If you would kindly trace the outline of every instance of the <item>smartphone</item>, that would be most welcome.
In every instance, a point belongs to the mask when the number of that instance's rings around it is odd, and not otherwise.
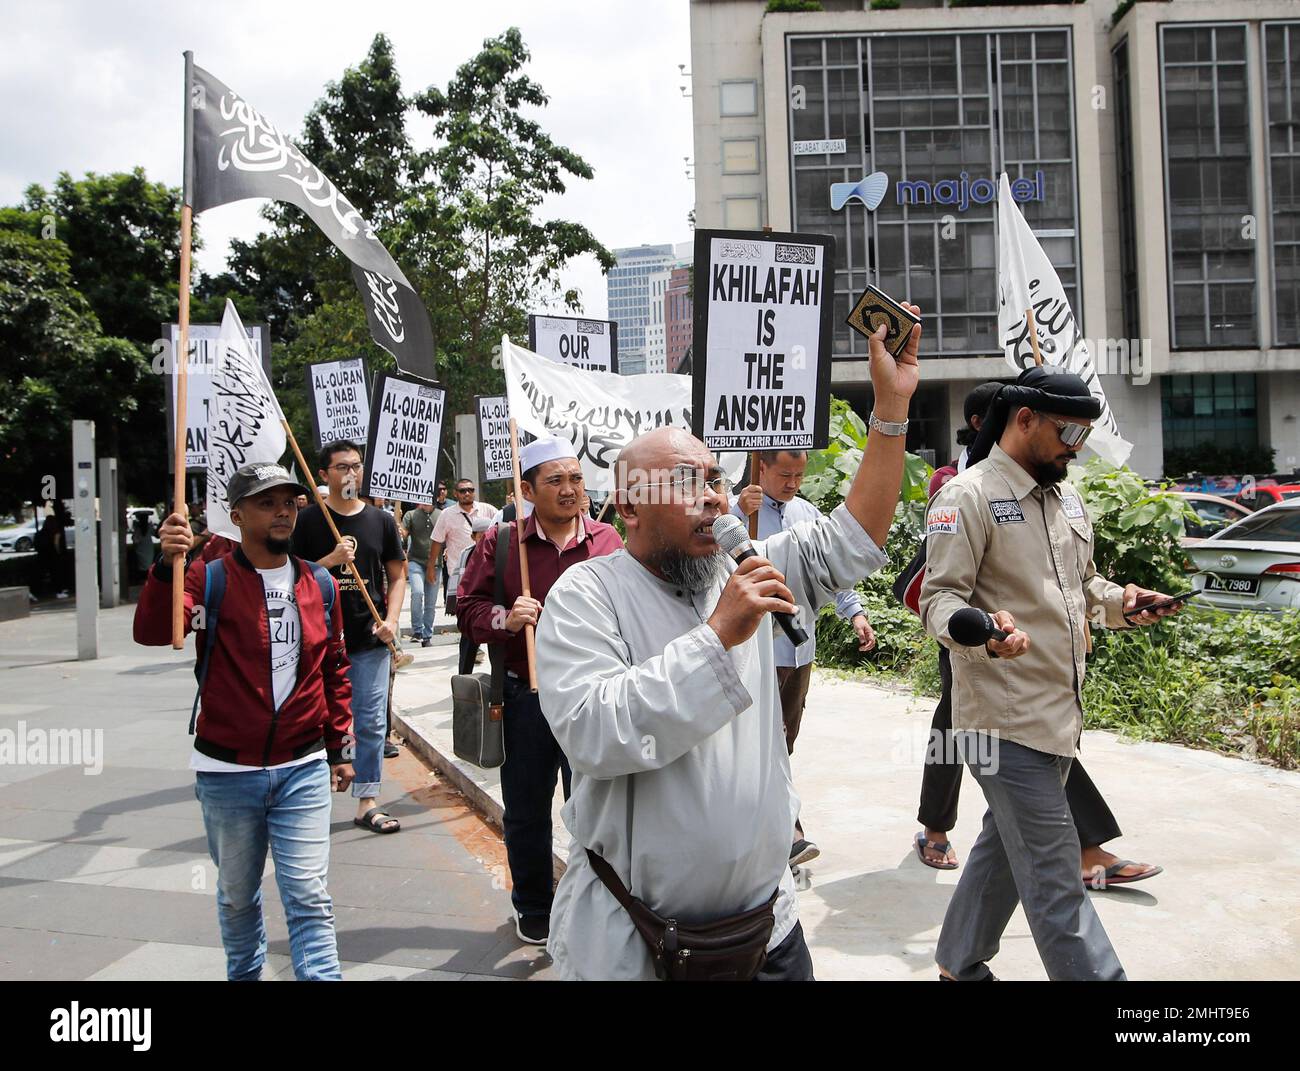
[[[883,323],[888,331],[883,341],[884,349],[896,358],[910,339],[913,327],[921,322],[919,317],[874,286],[868,284],[845,321],[865,337],[871,337]]]
[[[1167,608],[1187,601],[1200,595],[1200,591],[1193,589],[1174,596],[1158,600],[1142,605],[1135,606],[1132,610],[1124,612],[1123,616],[1127,619],[1147,611]]]

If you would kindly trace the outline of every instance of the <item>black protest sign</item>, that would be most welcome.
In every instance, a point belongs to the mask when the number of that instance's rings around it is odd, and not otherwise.
[[[714,450],[820,449],[828,446],[835,238],[816,234],[696,230],[695,243],[693,390],[693,432]]]
[[[413,376],[383,372],[376,376],[371,395],[371,410],[363,494],[370,497],[426,504],[434,504],[446,393],[441,386]]]
[[[616,321],[594,320],[570,317],[530,314],[528,318],[529,349],[540,356],[587,371],[618,372]]]
[[[311,364],[306,367],[306,382],[314,439],[318,447],[341,440],[348,440],[363,446],[367,441],[370,413],[364,361],[360,358],[348,360]]]

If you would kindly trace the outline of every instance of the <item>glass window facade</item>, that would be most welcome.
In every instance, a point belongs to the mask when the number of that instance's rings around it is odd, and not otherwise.
[[[1162,394],[1163,441],[1166,451],[1210,447],[1227,448],[1256,446],[1259,442],[1256,397],[1256,376],[1252,373],[1195,374],[1161,376]]]
[[[922,352],[944,356],[998,354],[996,240],[993,204],[916,203],[899,192],[898,182],[989,179],[1006,170],[1011,178],[1041,179],[1041,197],[1020,206],[1059,273],[1075,311],[1079,315],[1077,210],[1070,30],[1057,28],[1024,32],[965,32],[786,38],[793,140],[845,139],[845,153],[792,156],[793,217],[795,229],[835,234],[837,242],[834,352],[848,357],[866,354],[866,341],[842,323],[855,299],[869,281],[895,298],[920,304],[928,321]],[[830,184],[857,181],[873,171],[884,171],[891,181],[877,210],[869,211],[856,201],[831,211]]]
[[[1255,240],[1246,217],[1253,216],[1251,173],[1252,168],[1246,58],[1246,29],[1245,25],[1183,26],[1169,24],[1159,27],[1166,192],[1166,215],[1169,238],[1171,343],[1174,348],[1251,347],[1260,344],[1256,297]]]
[[[1114,77],[1114,111],[1118,190],[1122,308],[1124,337],[1130,339],[1141,338],[1138,298],[1138,268],[1136,244],[1136,222],[1134,184],[1132,117],[1129,72],[1129,51],[1127,37],[1111,52]]]
[[[1273,251],[1275,326],[1274,344],[1284,346],[1300,345],[1300,22],[1266,24],[1264,28],[1265,94],[1268,138],[1271,232]]]

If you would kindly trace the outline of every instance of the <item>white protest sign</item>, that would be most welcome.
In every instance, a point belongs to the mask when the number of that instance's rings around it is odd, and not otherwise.
[[[832,236],[697,230],[695,252],[694,431],[713,450],[812,449],[828,446],[834,240]]]
[[[306,371],[308,397],[314,436],[318,447],[341,440],[348,440],[363,446],[367,440],[370,413],[364,363],[361,358],[308,365]]]
[[[482,479],[486,481],[513,478],[513,469],[509,423],[509,408],[506,396],[476,396],[476,403],[482,464]],[[520,431],[521,446],[530,438]]]
[[[436,497],[436,483],[445,406],[445,390],[414,376],[384,372],[377,375],[373,387],[363,494],[371,497],[433,505]]]
[[[221,347],[219,343],[221,324],[190,324],[188,331],[189,359],[187,365],[186,470],[191,472],[206,471],[209,465],[208,442],[209,412],[213,393],[213,379]],[[167,402],[170,443],[175,444],[175,418],[177,381],[170,356],[175,354],[179,344],[179,324],[163,324],[161,337],[166,346],[170,386]],[[251,324],[244,327],[254,353],[269,378],[270,372],[270,344],[269,327],[265,324]]]
[[[560,436],[569,438],[582,465],[588,492],[607,493],[613,491],[613,465],[620,451],[636,436],[665,424],[691,430],[691,376],[657,373],[629,376],[596,372],[585,372],[546,360],[503,337],[502,344],[509,411],[521,429],[539,436]],[[719,462],[734,481],[739,479],[745,459],[743,454],[719,456]]]
[[[554,361],[587,371],[617,372],[617,322],[611,321],[532,314],[528,318],[529,350]]]

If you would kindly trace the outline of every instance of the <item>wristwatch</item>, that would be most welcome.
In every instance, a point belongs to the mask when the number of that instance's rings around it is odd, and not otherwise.
[[[882,421],[878,419],[873,411],[869,417],[868,425],[870,430],[875,431],[887,436],[902,436],[906,433],[909,421],[896,422]]]

